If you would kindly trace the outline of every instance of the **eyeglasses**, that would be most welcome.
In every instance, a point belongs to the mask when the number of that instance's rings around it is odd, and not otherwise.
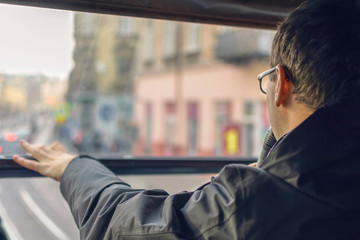
[[[269,81],[269,77],[268,75],[276,71],[276,67],[272,68],[258,75],[258,78],[260,86],[261,91],[265,94],[266,94],[266,91],[268,83],[270,80]]]

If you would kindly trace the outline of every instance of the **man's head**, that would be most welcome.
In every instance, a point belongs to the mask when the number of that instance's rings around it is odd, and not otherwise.
[[[269,85],[269,93],[267,94],[270,117],[274,131],[277,125],[282,125],[291,112],[285,110],[289,110],[296,113],[296,109],[288,108],[295,106],[306,115],[306,110],[311,116],[311,112],[330,101],[345,97],[359,95],[360,69],[360,0],[311,0],[303,4],[292,13],[288,17],[279,27],[274,39],[271,54],[271,66],[278,66],[276,73],[272,74],[270,78],[274,83]],[[282,75],[291,79],[282,83],[277,83]],[[284,92],[279,92],[281,85],[289,89]],[[271,109],[281,107],[286,109]],[[281,99],[276,100],[277,96]]]

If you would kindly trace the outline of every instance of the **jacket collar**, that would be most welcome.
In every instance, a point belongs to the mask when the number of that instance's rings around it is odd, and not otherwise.
[[[360,101],[357,99],[341,99],[328,104],[322,107],[315,112],[299,126],[279,140],[276,145],[265,159],[261,167],[270,173],[277,176],[297,188],[311,195],[329,197],[330,186],[336,191],[343,191],[351,186],[354,181],[360,182],[360,159],[359,155],[360,143]],[[355,194],[360,197],[360,189],[358,186]]]

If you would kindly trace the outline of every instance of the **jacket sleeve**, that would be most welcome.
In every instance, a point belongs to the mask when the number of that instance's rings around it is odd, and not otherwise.
[[[236,167],[226,166],[213,181],[192,192],[182,192],[171,196],[163,190],[150,190],[134,189],[116,176],[98,161],[85,157],[78,157],[69,164],[61,180],[61,192],[68,203],[80,232],[81,239],[196,239],[207,239],[211,237],[218,239],[236,239],[238,233],[242,231],[239,222],[244,218],[242,210],[246,193],[243,181],[238,181],[242,174]],[[222,236],[217,236],[221,227]]]

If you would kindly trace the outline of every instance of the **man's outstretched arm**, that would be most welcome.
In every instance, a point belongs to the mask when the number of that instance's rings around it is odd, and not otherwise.
[[[250,188],[249,183],[254,182],[254,178],[261,172],[257,169],[244,166],[234,165],[225,167],[213,181],[192,192],[182,192],[171,196],[163,190],[156,189],[152,190],[134,189],[120,179],[99,162],[86,156],[69,155],[61,145],[54,144],[49,147],[43,146],[36,146],[22,141],[21,145],[36,158],[38,162],[14,156],[14,160],[23,166],[60,181],[61,192],[68,203],[80,232],[81,239],[184,239],[209,238],[224,239],[224,234],[229,234],[229,239],[243,238],[242,224],[245,220],[246,202],[250,195],[256,192],[256,188]],[[256,181],[258,187],[263,185],[258,184],[263,180]],[[242,226],[238,229],[233,226]]]

